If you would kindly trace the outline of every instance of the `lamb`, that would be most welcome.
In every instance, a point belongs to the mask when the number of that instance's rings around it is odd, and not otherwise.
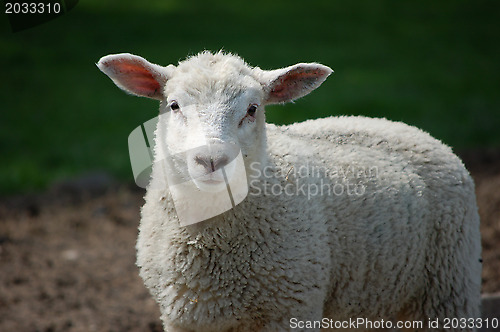
[[[165,331],[321,331],[355,327],[361,330],[402,327],[412,330],[445,330],[445,318],[474,319],[479,317],[481,271],[479,221],[472,178],[462,163],[449,147],[415,127],[382,119],[348,116],[332,117],[284,126],[266,124],[264,107],[269,104],[289,102],[306,95],[323,83],[333,70],[318,63],[302,63],[276,70],[266,70],[248,65],[238,56],[222,52],[212,53],[205,51],[175,65],[163,67],[131,54],[108,55],[99,60],[98,67],[127,93],[160,100],[160,114],[155,134],[155,161],[141,216],[137,246],[137,264],[144,283],[160,306]],[[243,162],[245,195],[226,210],[202,220],[182,222],[169,175],[165,178],[165,161],[170,155],[177,168],[186,170],[201,197],[185,202],[188,211],[199,211],[227,188],[227,178],[241,177],[240,173],[230,170],[229,164],[240,156]],[[463,324],[446,330],[473,330],[473,324]]]

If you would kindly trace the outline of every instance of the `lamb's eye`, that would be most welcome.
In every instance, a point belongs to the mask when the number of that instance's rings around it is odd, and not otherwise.
[[[247,111],[247,114],[250,116],[254,117],[258,106],[259,105],[253,104],[251,105],[250,105]]]
[[[250,122],[254,122],[256,120],[255,116],[258,106],[257,104],[252,104],[248,107],[246,115],[241,120],[239,123],[238,127],[241,127],[244,121],[247,120]]]
[[[176,101],[172,101],[170,104],[170,109],[173,111],[177,111],[181,108],[180,107]]]

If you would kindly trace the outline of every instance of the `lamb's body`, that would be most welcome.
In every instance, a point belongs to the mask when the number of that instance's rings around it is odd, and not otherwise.
[[[168,191],[149,190],[143,212],[138,245],[138,264],[146,284],[162,307],[164,321],[177,321],[186,328],[196,331],[259,331],[258,326],[264,326],[266,331],[278,331],[289,325],[291,317],[302,321],[319,320],[324,316],[338,321],[351,318],[420,320],[427,325],[428,318],[479,317],[480,253],[477,211],[472,180],[461,162],[446,146],[416,128],[386,120],[357,117],[342,117],[316,120],[283,127],[268,125],[269,165],[276,169],[276,176],[251,183],[252,190],[246,200],[231,211],[192,227],[180,227]],[[315,184],[323,189],[323,195],[306,198],[310,189],[313,195]],[[273,195],[280,187],[295,195]],[[326,182],[339,184],[327,195]],[[306,177],[302,166],[314,173]],[[326,177],[320,175],[326,169],[330,170]],[[260,191],[269,195],[252,195]]]
[[[160,67],[130,53],[103,57],[98,65],[121,88],[134,94],[161,100],[161,114],[156,131],[155,154],[151,184],[145,197],[137,249],[137,263],[145,283],[161,307],[162,319],[167,331],[225,332],[248,331],[318,331],[320,327],[307,324],[327,318],[323,323],[353,319],[422,321],[418,330],[437,330],[428,325],[430,319],[440,319],[439,330],[443,330],[443,318],[478,318],[481,276],[479,224],[473,182],[460,160],[445,145],[414,127],[381,119],[346,117],[322,119],[281,127],[265,124],[264,105],[289,101],[305,95],[320,85],[332,71],[321,64],[301,64],[270,71],[249,67],[240,58],[222,53],[212,54],[204,52],[175,66]],[[175,170],[184,177],[186,173],[209,203],[216,202],[220,188],[230,188],[230,151],[241,151],[244,173],[232,173],[233,178],[245,179],[233,174],[247,174],[250,191],[242,203],[215,217],[186,226],[174,205],[174,193],[163,180],[163,161],[166,155],[175,155]],[[187,200],[178,206],[196,211],[198,202]],[[214,211],[206,202],[199,211]]]

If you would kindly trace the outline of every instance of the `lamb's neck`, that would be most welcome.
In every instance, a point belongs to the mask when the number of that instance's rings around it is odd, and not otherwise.
[[[268,233],[272,225],[266,220],[259,217],[263,211],[261,197],[249,195],[243,201],[232,209],[221,214],[201,222],[185,227],[186,235],[192,240],[208,248],[216,249],[218,248],[224,251],[231,250],[232,247],[237,245],[243,241],[248,242],[262,237],[262,233]]]

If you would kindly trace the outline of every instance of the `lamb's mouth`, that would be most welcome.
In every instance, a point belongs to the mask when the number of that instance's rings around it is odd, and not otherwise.
[[[215,172],[209,173],[194,179],[194,183],[200,190],[210,192],[218,192],[226,188],[226,183],[222,174],[216,174],[221,172],[220,170]]]
[[[223,181],[225,180],[218,180],[210,179],[206,180],[204,179],[199,180],[203,183],[204,183],[208,185],[217,185],[225,182]]]

